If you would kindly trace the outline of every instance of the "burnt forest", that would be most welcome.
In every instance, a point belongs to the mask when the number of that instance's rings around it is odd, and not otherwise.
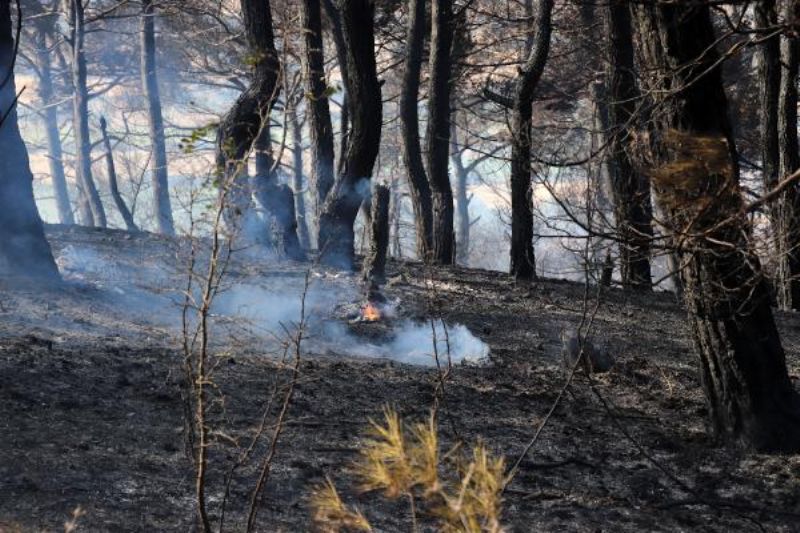
[[[799,127],[800,0],[0,0],[0,533],[160,532],[481,533],[800,532],[800,156]]]

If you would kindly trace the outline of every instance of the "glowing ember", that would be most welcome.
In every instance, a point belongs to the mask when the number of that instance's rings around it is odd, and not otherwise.
[[[362,306],[361,312],[361,316],[363,321],[372,322],[378,321],[383,317],[380,310],[377,306],[370,302],[368,302]]]

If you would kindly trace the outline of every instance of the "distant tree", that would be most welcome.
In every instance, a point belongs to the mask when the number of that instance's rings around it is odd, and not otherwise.
[[[382,121],[381,87],[377,77],[374,34],[374,2],[370,0],[341,0],[338,4],[346,50],[346,67],[348,74],[346,82],[347,102],[352,125],[345,156],[333,187],[329,193],[320,215],[318,245],[323,263],[344,268],[352,268],[354,260],[354,224],[360,207],[369,189],[369,184],[379,150]]]
[[[92,174],[91,161],[92,142],[90,137],[88,104],[89,92],[87,84],[87,63],[85,51],[85,0],[68,0],[69,34],[67,41],[70,48],[71,67],[73,90],[73,121],[76,149],[76,170],[79,193],[78,210],[82,224],[92,226],[107,227],[105,211]]]
[[[111,194],[115,204],[125,224],[127,230],[133,232],[138,231],[131,212],[127,206],[119,191],[117,175],[110,138],[107,129],[107,123],[105,117],[101,116],[99,122],[104,153],[104,158],[106,162],[106,172]]]
[[[461,127],[468,133],[468,125],[466,121],[461,125],[454,119],[459,115],[455,115],[451,125],[450,143],[451,147],[450,157],[454,175],[454,192],[456,207],[456,223],[457,233],[456,258],[459,265],[468,266],[471,247],[471,235],[472,227],[481,217],[472,217],[470,210],[474,195],[468,192],[468,183],[471,176],[477,175],[477,170],[481,164],[492,158],[504,147],[500,144],[496,144],[494,148],[483,152],[468,161],[464,158],[474,147],[471,142],[466,139],[466,132],[463,137],[458,133]],[[455,102],[453,108],[456,109]]]
[[[292,189],[294,201],[294,207],[297,224],[297,233],[300,245],[304,249],[310,249],[310,238],[306,215],[305,192],[303,156],[304,151],[302,133],[302,124],[299,116],[298,107],[302,97],[293,96],[287,108],[288,117],[288,125],[291,129],[292,139],[291,151],[292,155]]]
[[[0,0],[0,147],[4,153],[0,160],[0,255],[0,276],[15,278],[33,278],[58,281],[59,274],[49,245],[45,237],[43,225],[35,204],[33,192],[33,177],[30,167],[27,149],[20,134],[16,107],[18,98],[14,78],[16,56],[10,0]]]
[[[533,223],[531,165],[531,143],[534,93],[544,71],[550,49],[552,25],[553,0],[541,0],[537,14],[528,15],[532,25],[532,32],[527,46],[528,52],[514,85],[512,98],[498,96],[487,90],[485,94],[495,101],[512,110],[511,127],[511,145],[512,149],[511,162],[511,274],[518,279],[536,279],[535,260],[533,241]]]
[[[784,353],[770,306],[770,294],[757,256],[753,251],[739,183],[738,158],[731,127],[712,21],[708,4],[644,2],[633,6],[638,48],[641,53],[644,90],[652,99],[649,133],[644,136],[655,193],[681,264],[681,274],[695,346],[701,360],[702,380],[709,407],[709,418],[719,438],[763,450],[800,451],[800,399],[788,376]]]
[[[155,5],[154,0],[142,0],[140,43],[140,59],[141,79],[148,115],[149,131],[152,144],[152,164],[151,169],[154,200],[154,209],[156,216],[156,228],[158,232],[170,236],[175,234],[171,203],[169,194],[168,165],[162,107],[157,74],[155,30]]]
[[[56,43],[57,1],[51,5],[47,3],[32,2],[31,8],[35,9],[33,23],[35,53],[34,60],[34,69],[38,77],[38,94],[42,109],[40,113],[44,124],[47,142],[48,162],[60,224],[75,224],[67,186],[63,160],[63,151],[58,122],[58,113],[52,68],[52,56]]]

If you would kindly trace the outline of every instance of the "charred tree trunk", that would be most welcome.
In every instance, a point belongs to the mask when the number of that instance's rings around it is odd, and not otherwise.
[[[321,6],[319,0],[302,0],[302,20],[304,36],[304,55],[303,68],[311,143],[312,171],[311,178],[314,194],[314,204],[319,207],[323,204],[335,181],[334,160],[334,141],[328,95],[328,88],[325,77],[323,40],[321,18]]]
[[[352,125],[348,149],[342,168],[327,198],[320,217],[318,242],[321,261],[330,266],[352,269],[354,258],[354,224],[370,178],[379,149],[382,117],[381,90],[377,75],[374,46],[374,2],[367,0],[341,0],[339,10],[347,52],[346,68],[348,72],[347,88],[348,102]]]
[[[297,219],[295,209],[295,198],[292,190],[288,185],[280,184],[275,181],[259,180],[256,184],[254,193],[266,212],[268,235],[269,241],[279,254],[293,260],[302,261],[307,258],[299,241],[297,231]]]
[[[381,284],[385,281],[385,270],[390,234],[389,219],[391,191],[389,187],[383,184],[378,184],[375,188],[372,198],[371,208],[370,239],[370,245],[369,252],[364,265],[364,279],[374,286]]]
[[[75,134],[76,154],[76,174],[80,189],[79,211],[81,222],[85,225],[104,227],[107,225],[105,213],[92,173],[91,162],[91,141],[90,137],[88,103],[89,97],[87,85],[87,69],[84,45],[85,29],[84,0],[70,0],[70,30],[71,64],[73,88],[73,119]]]
[[[511,178],[512,225],[511,244],[511,273],[518,279],[536,279],[533,240],[533,221],[531,167],[532,102],[535,90],[542,75],[549,54],[552,25],[553,0],[542,0],[536,19],[536,25],[530,53],[520,71],[514,93],[512,113],[512,145]]]
[[[306,259],[305,252],[299,241],[298,228],[295,206],[295,197],[291,188],[284,184],[279,183],[272,152],[269,117],[268,117],[254,142],[256,174],[248,181],[242,183],[240,193],[248,197],[239,199],[241,203],[248,206],[244,216],[244,225],[254,242],[273,247],[277,253],[291,259],[301,261]],[[257,218],[255,210],[249,208],[251,194],[257,200],[266,223],[262,224]],[[291,122],[292,109],[295,102],[290,102],[285,110]]]
[[[635,70],[630,7],[628,2],[614,0],[608,5],[607,12],[609,58],[608,83],[609,100],[608,107],[609,125],[613,132],[610,144],[611,156],[611,191],[613,195],[615,218],[619,240],[619,261],[621,281],[624,287],[642,290],[651,290],[650,244],[653,236],[652,223],[652,212],[649,179],[636,169],[631,160],[631,123],[636,114],[637,104],[640,100]]]
[[[124,201],[119,191],[117,177],[110,140],[107,130],[107,124],[105,118],[100,116],[100,126],[104,151],[104,155],[106,163],[107,175],[112,196],[115,203],[128,231],[134,232],[138,231],[130,211]]]
[[[36,55],[39,73],[39,81],[38,92],[43,108],[41,115],[43,119],[46,132],[48,151],[48,161],[60,224],[75,224],[69,196],[63,162],[63,152],[58,122],[58,109],[54,99],[54,88],[52,74],[52,65],[47,37],[55,32],[54,24],[50,21],[51,17],[39,17],[36,26]]]
[[[800,398],[793,388],[786,369],[785,358],[771,309],[769,293],[759,262],[748,240],[750,234],[740,189],[736,152],[733,140],[709,7],[705,4],[678,3],[674,4],[638,4],[634,7],[646,89],[656,100],[650,123],[651,172],[657,199],[666,216],[666,223],[685,268],[681,269],[685,296],[695,343],[701,362],[703,386],[709,403],[710,418],[717,435],[726,441],[764,450],[800,450]]]
[[[409,20],[406,38],[405,69],[403,75],[399,106],[402,141],[402,155],[408,182],[415,222],[417,255],[420,260],[428,261],[432,248],[432,202],[431,189],[424,163],[420,143],[418,103],[424,47],[426,0],[409,0]]]
[[[300,101],[297,97],[288,110],[289,116],[289,121],[292,131],[292,151],[293,169],[292,184],[294,207],[296,217],[297,233],[300,247],[306,250],[310,248],[309,232],[307,223],[305,201],[304,195],[302,129],[297,112],[297,105]]]
[[[220,194],[226,193],[226,222],[234,232],[242,229],[243,223],[252,207],[252,196],[254,192],[263,196],[259,199],[266,211],[272,201],[262,197],[274,190],[274,174],[272,170],[268,129],[271,110],[280,92],[280,65],[274,43],[270,2],[262,0],[240,0],[247,42],[252,61],[251,83],[242,93],[229,111],[222,119],[218,130],[216,155],[218,171],[222,176]],[[251,187],[247,171],[247,157],[255,148],[257,172],[255,191]],[[263,236],[245,235],[245,239],[262,240]]]
[[[154,0],[143,0],[141,19],[141,80],[148,113],[150,138],[152,142],[152,183],[154,199],[154,207],[157,232],[171,236],[175,235],[168,181],[168,163],[166,151],[166,144],[160,94],[157,76],[156,51],[154,19]]]
[[[798,64],[800,60],[800,41],[797,36],[800,29],[800,4],[792,0],[782,0],[781,11],[784,19],[789,26],[789,33],[780,37],[780,81],[777,122],[778,127],[779,163],[778,176],[782,178],[792,174],[800,168],[800,155],[798,144],[798,115],[797,111],[798,99]],[[784,225],[782,236],[785,243],[785,254],[780,258],[781,262],[779,269],[785,282],[780,300],[787,309],[800,309],[800,191],[796,185],[785,192],[778,201],[781,219]]]
[[[12,27],[10,0],[0,0],[0,81],[0,113],[4,120],[0,124],[0,144],[5,152],[0,161],[0,260],[0,276],[7,278],[30,278],[49,281],[59,281],[59,274],[50,247],[45,237],[43,225],[35,203],[33,191],[33,179],[26,147],[20,134],[16,109],[17,94],[14,79],[15,49]]]
[[[451,82],[453,33],[455,25],[453,13],[453,0],[432,0],[430,79],[428,106],[427,149],[427,167],[430,184],[432,211],[431,244],[431,262],[441,265],[452,265],[455,259],[454,210],[453,197],[449,174],[449,154]]]

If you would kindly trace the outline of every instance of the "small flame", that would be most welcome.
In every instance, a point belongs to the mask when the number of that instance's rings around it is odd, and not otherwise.
[[[370,302],[368,302],[362,306],[361,314],[363,321],[372,322],[380,320],[382,317],[381,311],[377,306]]]

